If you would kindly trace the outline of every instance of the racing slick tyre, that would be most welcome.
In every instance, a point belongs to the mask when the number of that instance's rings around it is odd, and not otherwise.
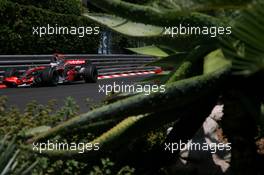
[[[34,76],[34,78],[33,82],[32,87],[40,87],[42,84],[42,74],[41,74]]]
[[[96,83],[98,78],[98,72],[96,66],[91,64],[89,64],[85,66],[84,73],[84,79],[86,83]]]
[[[58,73],[55,68],[50,67],[45,69],[44,69],[41,76],[43,85],[50,86],[57,86],[59,80],[59,76]]]
[[[18,71],[14,68],[10,69],[9,69],[5,71],[4,75],[4,79],[9,77],[18,76]],[[13,88],[17,87],[17,84],[5,82],[3,83],[9,88]]]

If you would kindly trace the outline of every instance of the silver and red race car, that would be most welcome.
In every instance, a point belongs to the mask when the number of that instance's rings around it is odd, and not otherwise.
[[[22,73],[21,73],[15,69],[11,69],[6,71],[3,79],[3,83],[8,87],[29,86],[36,86],[34,87],[43,86],[55,86],[59,83],[69,83],[83,80],[87,83],[97,83],[98,72],[96,66],[92,64],[86,60],[82,59],[78,59],[66,60],[62,58],[56,56],[52,58],[49,67],[42,66],[31,68]]]

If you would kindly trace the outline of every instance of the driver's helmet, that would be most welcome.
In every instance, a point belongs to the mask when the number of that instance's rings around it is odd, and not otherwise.
[[[51,64],[54,65],[56,64],[56,66],[63,66],[64,64],[64,56],[61,54],[56,53],[52,55],[54,56],[51,58]]]
[[[54,55],[53,53],[52,62],[63,61],[64,61],[64,55],[56,53]]]

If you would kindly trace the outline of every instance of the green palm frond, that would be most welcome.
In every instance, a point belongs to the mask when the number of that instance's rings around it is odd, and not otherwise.
[[[224,53],[226,57],[232,60],[233,67],[235,74],[250,75],[264,70],[264,38],[263,34],[264,30],[264,11],[263,13],[264,3],[260,1],[259,3],[252,5],[251,8],[243,12],[241,16],[234,22],[234,26],[232,28],[232,37],[228,38],[224,38],[222,41],[222,48]]]
[[[204,59],[204,69],[203,67],[204,74],[208,74],[213,72],[218,69],[222,67],[224,67],[231,64],[231,61],[225,58],[222,51],[219,49],[217,50],[216,50],[208,54]]]
[[[165,70],[173,70],[178,68],[182,63],[187,56],[187,54],[182,52],[182,53],[173,54],[167,57],[159,59],[157,61],[147,64],[150,66],[156,66],[161,67]]]
[[[254,0],[163,0],[161,1],[154,1],[151,3],[149,3],[149,5],[158,9],[169,10],[173,9],[176,10],[181,10],[185,9],[191,11],[210,11],[222,9],[235,9],[233,10],[239,9],[243,9],[248,7],[246,6]]]
[[[196,10],[190,9],[171,9],[157,8],[150,6],[136,4],[118,0],[90,0],[89,2],[102,9],[109,13],[128,19],[132,21],[155,25],[160,26],[164,26],[173,25],[181,23],[192,24],[199,24],[203,26],[218,26],[221,22],[216,18],[212,16],[197,12]]]
[[[16,149],[15,140],[15,139],[9,142],[7,140],[7,136],[6,136],[2,139],[0,139],[0,175],[14,174],[15,175],[23,175],[30,174],[31,170],[37,165],[38,161],[36,161],[30,165],[30,163],[28,162],[21,164],[23,165],[18,165],[18,157],[20,152],[21,151]]]
[[[221,9],[232,9],[239,10],[248,8],[248,5],[254,0],[173,0],[153,1],[150,3],[145,5],[132,3],[119,0],[90,0],[90,4],[91,3],[109,13],[121,16],[132,21],[158,25],[170,25],[180,23],[187,23],[191,24],[196,22],[196,24],[201,24],[204,26],[211,25],[215,25],[220,22],[215,18],[211,16],[206,16],[205,13],[198,13],[201,12],[210,12],[215,11],[217,12]]]
[[[111,15],[105,14],[86,13],[82,15],[96,22],[106,26],[111,29],[122,34],[123,34],[135,37],[150,37],[162,35],[164,29],[161,27],[150,25],[145,24],[141,23],[132,22],[126,19]]]
[[[166,57],[158,60],[147,65],[151,66],[155,66],[162,67],[163,71],[162,73],[154,75],[143,80],[142,79],[142,83],[152,83],[165,84],[175,73],[175,71],[179,69],[184,63],[187,56],[187,54],[186,53],[182,53],[178,52],[180,53],[173,54]]]
[[[170,53],[167,52],[163,49],[159,47],[152,45],[151,46],[147,46],[136,48],[127,48],[127,49],[136,53],[146,55],[160,57],[168,57]]]
[[[12,142],[14,142],[15,141],[10,142],[12,143],[7,144],[6,139],[7,141],[7,136],[4,137],[4,138],[0,140],[0,169],[1,175],[4,174],[2,175],[9,173],[11,170],[12,165],[15,165],[15,159],[17,156],[18,152],[15,151],[15,145]]]

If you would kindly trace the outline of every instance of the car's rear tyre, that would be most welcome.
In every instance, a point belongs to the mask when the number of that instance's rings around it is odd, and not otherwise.
[[[46,86],[57,86],[59,80],[59,76],[58,73],[55,68],[50,67],[45,69],[44,69],[41,76],[43,85]]]
[[[85,66],[84,73],[84,79],[86,83],[96,83],[98,78],[98,72],[96,66],[91,64],[89,64]]]

